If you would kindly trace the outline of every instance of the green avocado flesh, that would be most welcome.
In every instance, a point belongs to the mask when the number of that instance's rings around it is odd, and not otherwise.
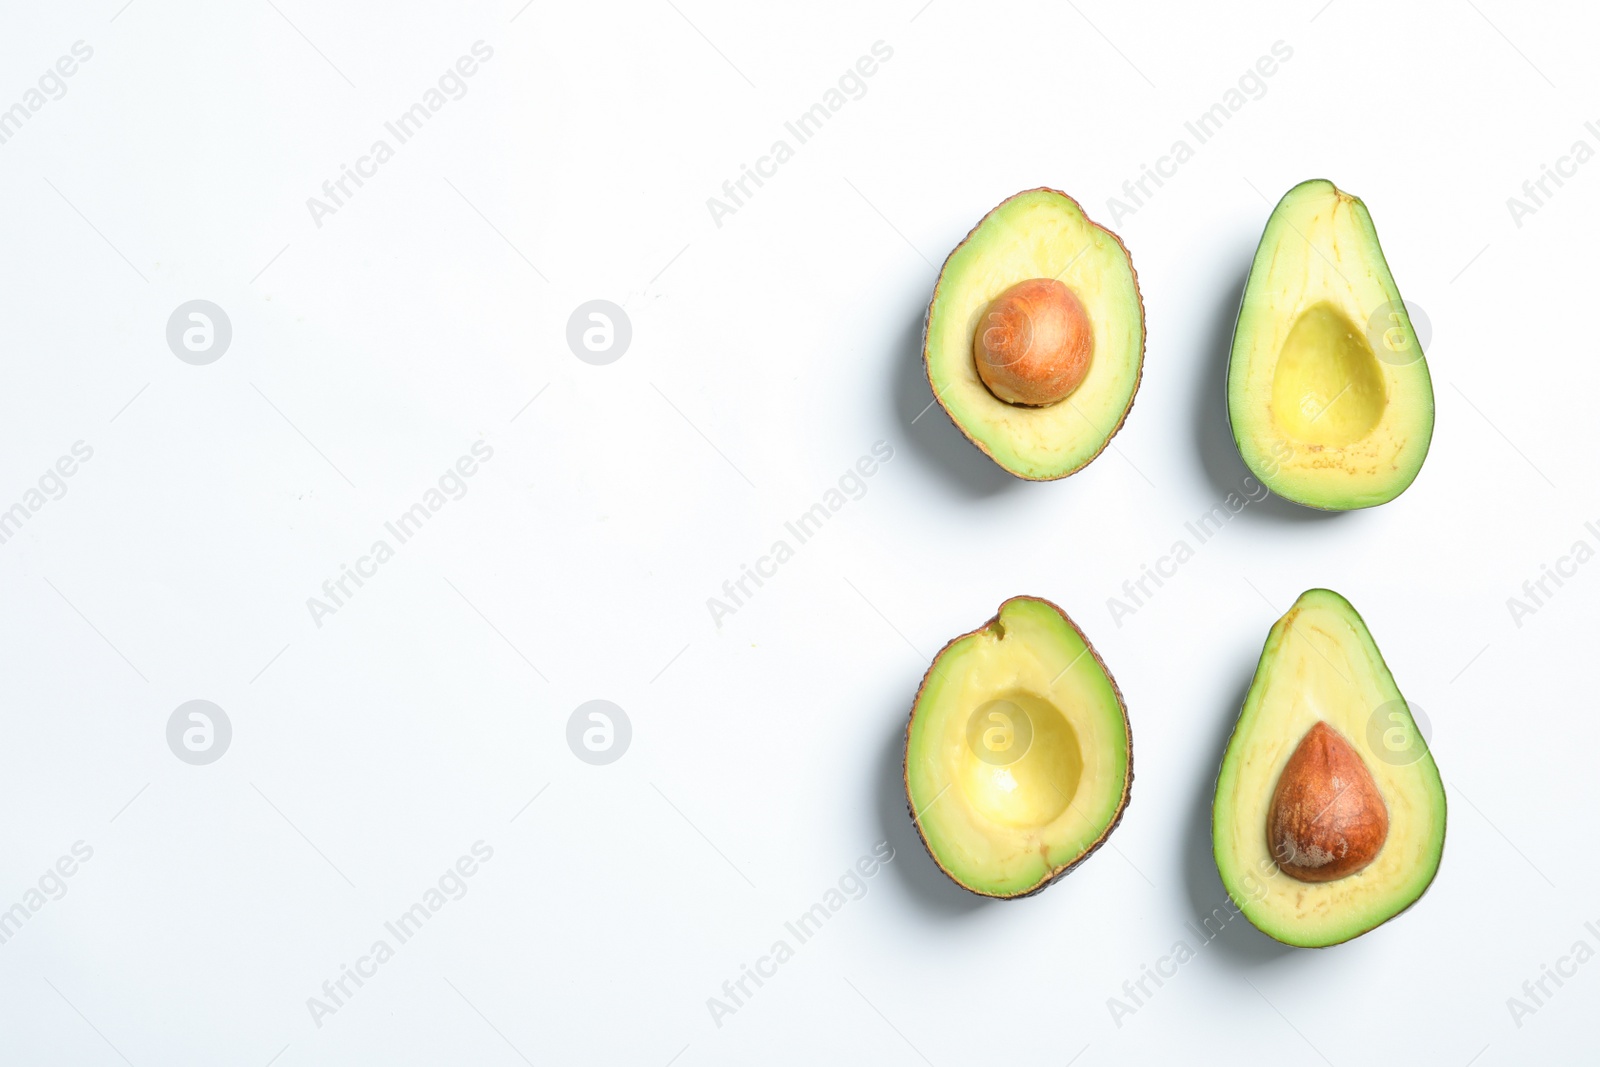
[[[1315,588],[1304,593],[1271,630],[1219,771],[1213,809],[1213,853],[1224,887],[1245,916],[1265,934],[1293,946],[1321,947],[1349,940],[1389,920],[1415,902],[1430,884],[1440,864],[1446,829],[1446,797],[1436,765],[1367,627],[1352,606],[1338,593]],[[1291,756],[1319,720],[1343,738],[1366,769],[1388,814],[1387,834],[1373,859],[1359,870],[1328,881],[1303,882],[1278,867],[1268,837],[1274,794]],[[1332,802],[1315,816],[1336,821],[1340,814]],[[1352,785],[1335,777],[1330,783],[1343,795]]]
[[[1233,435],[1244,464],[1270,489],[1291,501],[1328,511],[1376,506],[1396,498],[1417,476],[1428,450],[1434,422],[1434,398],[1427,364],[1406,308],[1383,255],[1371,217],[1362,201],[1324,180],[1311,180],[1291,188],[1273,211],[1255,255],[1238,314],[1228,368],[1228,413]]]
[[[1035,189],[1010,197],[986,215],[945,261],[927,315],[924,343],[925,369],[935,396],[964,435],[1008,472],[1033,481],[1061,478],[1081,469],[1105,448],[1130,409],[1140,380],[1144,346],[1143,309],[1132,263],[1118,237],[1088,220],[1075,200],[1053,189]],[[1081,300],[1092,332],[1092,356],[1084,379],[1068,397],[1047,406],[1031,407],[1009,403],[994,396],[977,372],[973,351],[975,334],[993,300],[1018,282],[1039,278],[1060,280]]]
[[[996,617],[979,629],[954,639],[936,656],[916,696],[907,733],[904,774],[911,815],[932,858],[959,886],[987,897],[1014,897],[1033,893],[1080,862],[1104,841],[1121,817],[1131,786],[1131,736],[1122,697],[1098,656],[1069,618],[1054,604],[1031,596],[1006,600]]]

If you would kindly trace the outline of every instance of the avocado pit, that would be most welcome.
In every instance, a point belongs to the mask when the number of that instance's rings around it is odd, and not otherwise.
[[[1351,744],[1324,721],[1318,721],[1305,735],[1283,769],[1274,792],[1267,820],[1268,847],[1279,869],[1298,881],[1316,883],[1333,881],[1364,869],[1377,856],[1387,838],[1389,819],[1386,806],[1369,770]]]
[[[981,379],[993,395],[1008,403],[1038,407],[1053,405],[1075,392],[1087,374],[1093,354],[1093,332],[1081,300],[1068,286],[1056,279],[1034,278],[1011,285],[991,302],[979,321],[973,340],[974,363]]]

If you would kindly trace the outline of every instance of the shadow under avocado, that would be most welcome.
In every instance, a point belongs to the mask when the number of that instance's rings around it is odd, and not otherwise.
[[[1199,777],[1194,799],[1189,808],[1189,819],[1184,840],[1184,873],[1194,927],[1213,933],[1207,947],[1214,947],[1216,955],[1234,964],[1261,965],[1294,953],[1295,949],[1271,938],[1254,927],[1243,914],[1236,914],[1217,870],[1212,847],[1212,808],[1215,786],[1215,773]],[[1213,746],[1201,753],[1208,768],[1219,767],[1238,713],[1250,686],[1255,665],[1252,661],[1241,684],[1229,689],[1237,698],[1221,708]],[[1219,908],[1222,914],[1208,928],[1202,924]],[[1223,916],[1227,920],[1216,933]]]
[[[1253,248],[1241,267],[1233,273],[1239,281],[1222,289],[1210,320],[1200,336],[1202,367],[1201,379],[1193,392],[1193,426],[1195,447],[1213,494],[1219,498],[1239,491],[1246,476],[1253,477],[1240,456],[1230,428],[1227,407],[1227,371],[1236,320],[1253,257]],[[1241,512],[1250,520],[1284,523],[1316,523],[1344,513],[1305,507],[1270,493]]]
[[[923,314],[920,309],[907,325],[891,352],[891,391],[896,416],[906,441],[931,466],[937,469],[968,497],[982,499],[1015,490],[1022,481],[1004,470],[967,439],[936,401],[924,371],[922,358]]]
[[[876,764],[876,801],[883,837],[894,848],[893,876],[904,884],[914,902],[929,912],[946,917],[970,915],[994,901],[959,888],[932,860],[911,820],[903,778],[905,718],[899,715],[886,739]]]

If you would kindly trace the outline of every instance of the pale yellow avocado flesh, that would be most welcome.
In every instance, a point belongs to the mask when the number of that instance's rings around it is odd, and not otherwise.
[[[1446,824],[1446,799],[1438,770],[1377,647],[1360,616],[1338,593],[1318,589],[1305,592],[1271,631],[1219,772],[1213,810],[1213,850],[1223,884],[1244,915],[1266,934],[1289,944],[1315,948],[1348,940],[1384,922],[1410,906],[1431,883],[1441,860]],[[1320,720],[1334,728],[1357,752],[1376,784],[1389,814],[1389,833],[1374,860],[1361,870],[1331,882],[1300,882],[1279,870],[1270,852],[1266,831],[1271,800],[1281,772],[1304,736]]]
[[[1073,199],[1055,190],[1038,189],[1016,194],[992,210],[951,254],[942,269],[928,313],[924,341],[925,368],[934,394],[963,433],[1005,469],[1020,477],[1037,480],[1060,478],[1079,470],[1101,452],[1125,419],[1140,381],[1144,343],[1143,309],[1131,260],[1117,237],[1088,219]],[[1093,331],[1092,359],[1085,377],[1069,397],[1043,408],[1014,405],[996,398],[979,377],[973,357],[974,334],[990,302],[1014,284],[1034,278],[1059,279],[1080,299]]]
[[[933,662],[918,694],[907,735],[905,780],[913,817],[933,859],[961,886],[982,895],[1009,897],[1033,892],[1080,861],[1102,842],[1121,816],[1131,784],[1131,740],[1121,695],[1092,648],[1058,608],[1043,600],[1021,596],[1007,601],[992,622],[951,642]],[[996,747],[1015,742],[1017,749],[997,758]],[[996,743],[994,730],[1007,731]]]
[[[1379,505],[1399,495],[1417,476],[1431,440],[1435,405],[1427,364],[1406,309],[1383,256],[1370,216],[1360,200],[1319,179],[1294,187],[1275,208],[1256,253],[1239,312],[1229,364],[1228,407],[1231,429],[1246,464],[1272,491],[1312,507],[1341,510]]]
[[[1300,445],[1347,446],[1366,438],[1382,421],[1388,402],[1388,391],[1380,365],[1365,337],[1343,312],[1330,303],[1316,303],[1299,314],[1280,350],[1272,381],[1272,414],[1278,430]]]

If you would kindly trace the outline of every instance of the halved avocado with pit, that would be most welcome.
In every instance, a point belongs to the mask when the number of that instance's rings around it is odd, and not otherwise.
[[[912,818],[933,860],[958,886],[984,896],[1008,898],[1033,894],[1077,865],[1104,842],[1119,821],[1129,799],[1132,777],[1131,733],[1121,693],[1094,649],[1062,610],[1046,600],[1025,596],[1008,599],[990,622],[949,642],[933,661],[918,691],[907,732],[903,777]]]
[[[1446,795],[1435,761],[1363,619],[1343,596],[1325,589],[1307,590],[1272,628],[1220,767],[1213,806],[1213,852],[1222,883],[1242,913],[1265,934],[1293,946],[1325,947],[1359,936],[1409,908],[1431,884],[1441,862],[1446,830]]]
[[[1123,424],[1141,379],[1145,334],[1142,301],[1129,255],[1117,236],[1088,219],[1077,202],[1062,192],[1042,187],[1014,195],[989,212],[946,259],[926,315],[924,365],[934,395],[955,424],[980,449],[1011,474],[1030,480],[1056,480],[1078,471],[1097,456]]]
[[[1434,399],[1428,367],[1408,311],[1387,265],[1371,217],[1362,201],[1324,180],[1312,180],[1293,187],[1273,210],[1257,250],[1241,302],[1228,366],[1228,416],[1244,464],[1271,490],[1294,502],[1327,511],[1372,507],[1393,500],[1415,480],[1429,448],[1434,420]]]

